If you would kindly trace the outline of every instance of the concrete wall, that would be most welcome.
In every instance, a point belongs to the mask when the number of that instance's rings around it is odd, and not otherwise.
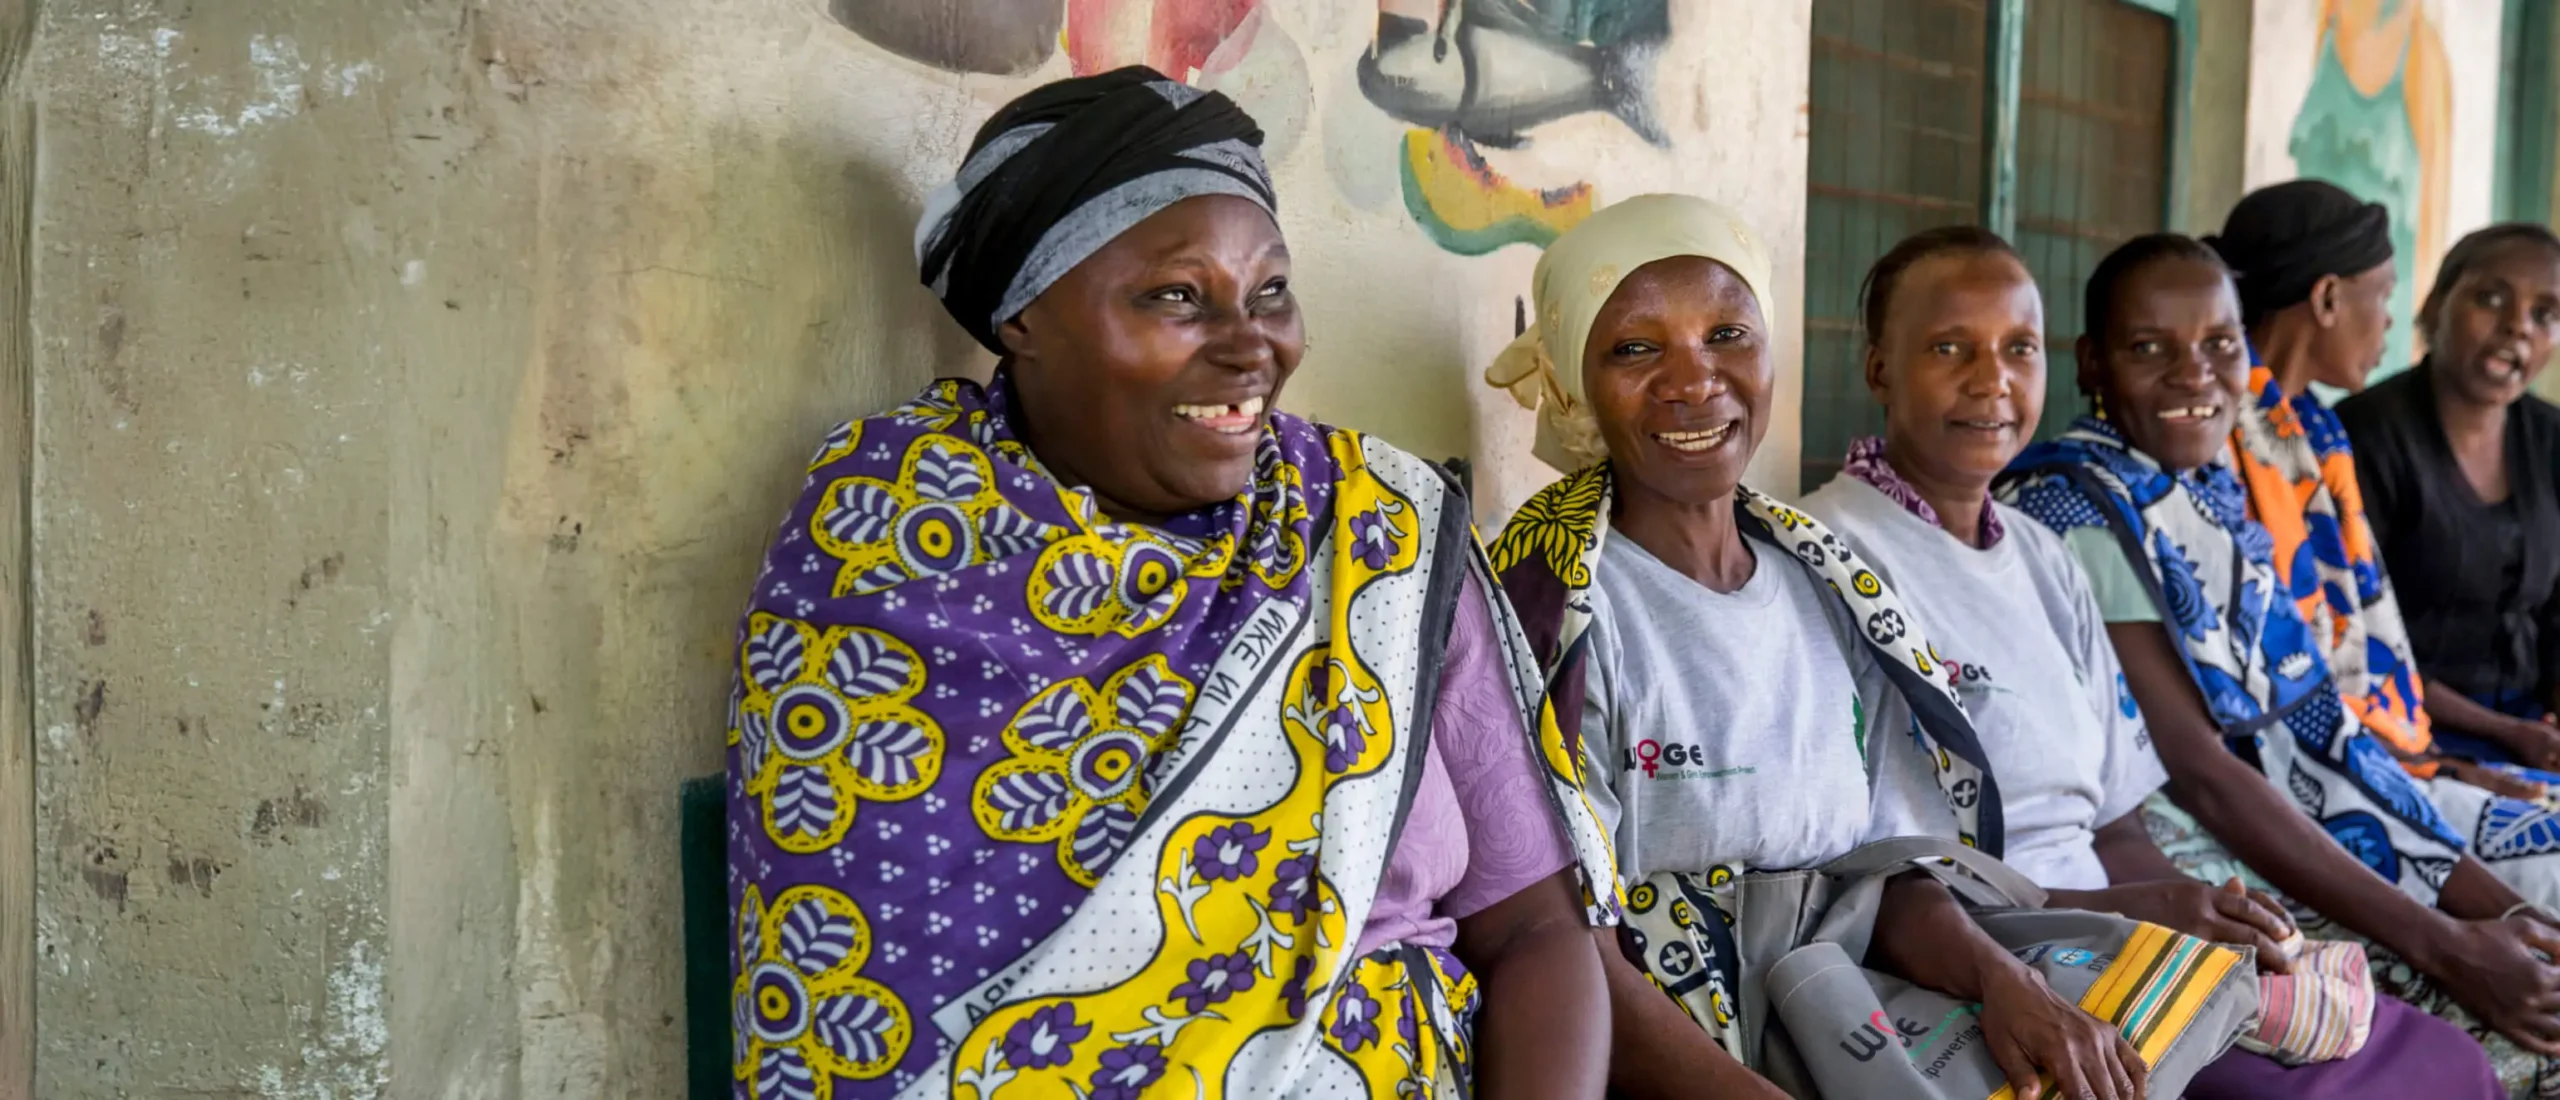
[[[2301,176],[2323,177],[2392,208],[2399,253],[2398,317],[2385,370],[2407,363],[2415,354],[2413,314],[2445,248],[2461,235],[2491,220],[2496,156],[2502,0],[2257,0],[2250,47],[2247,178],[2250,188]]]
[[[1668,40],[1613,55],[1607,92],[1555,117],[1465,118],[1416,126],[1429,104],[1370,102],[1353,78],[1387,0],[1156,5],[1148,0],[875,0],[699,0],[348,3],[38,0],[23,75],[0,47],[0,160],[0,304],[15,322],[0,349],[0,450],[32,490],[27,561],[0,525],[0,584],[31,585],[32,623],[0,633],[0,734],[34,746],[37,1096],[233,1098],[675,1096],[683,1057],[674,795],[679,779],[715,769],[728,649],[743,591],[808,448],[826,426],[986,361],[915,283],[908,239],[919,202],[990,108],[1047,76],[1143,58],[1203,71],[1264,117],[1316,347],[1286,403],[1439,455],[1476,455],[1490,511],[1535,489],[1524,417],[1474,378],[1505,339],[1537,245],[1591,201],[1686,185],[1743,207],[1782,258],[1774,311],[1789,377],[1759,469],[1794,470],[1807,0],[1676,0]]]

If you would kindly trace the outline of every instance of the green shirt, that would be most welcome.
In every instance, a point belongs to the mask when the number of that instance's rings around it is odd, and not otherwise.
[[[2159,622],[2163,619],[2147,585],[2134,568],[2113,531],[2104,527],[2085,526],[2075,528],[2063,536],[2065,545],[2082,566],[2105,622]]]

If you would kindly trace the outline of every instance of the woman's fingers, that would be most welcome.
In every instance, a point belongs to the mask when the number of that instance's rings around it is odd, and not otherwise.
[[[2039,1079],[2034,1062],[2019,1045],[2004,1036],[1990,1044],[1995,1062],[2007,1078],[2014,1096],[2019,1100],[2032,1100],[2037,1094]]]
[[[2128,1076],[2126,1096],[2132,1100],[2139,1100],[2146,1095],[2149,1077],[2148,1063],[2136,1048],[2120,1034],[2110,1030],[2110,1034],[2114,1037],[2117,1063],[2124,1069]]]
[[[2245,945],[2255,948],[2262,969],[2278,973],[2289,973],[2291,963],[2284,953],[2282,942],[2289,931],[2244,895],[2216,893],[2213,902],[2220,919],[2212,937],[2218,941]]]
[[[2528,1016],[2525,1020],[2498,1027],[2499,1032],[2520,1048],[2541,1057],[2560,1057],[2560,1038],[2547,1037],[2536,1027],[2546,1021],[2547,1017]]]
[[[2106,1091],[2101,1092],[2082,1071],[2082,1067],[2068,1043],[2059,1043],[2060,1051],[2050,1060],[2054,1063],[2044,1067],[2053,1078],[2061,1091],[2061,1095],[2068,1098],[2090,1098],[2094,1100],[2118,1100],[2112,1096],[2112,1082],[2106,1082]]]
[[[2250,890],[2246,893],[2261,909],[2270,914],[2279,922],[2284,933],[2289,935],[2299,930],[2289,912],[2271,896],[2262,891]]]

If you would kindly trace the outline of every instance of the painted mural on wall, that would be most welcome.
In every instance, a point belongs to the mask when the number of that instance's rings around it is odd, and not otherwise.
[[[2326,179],[2390,210],[2398,280],[2391,304],[2396,319],[2383,360],[2387,371],[2410,363],[2415,300],[2433,273],[2445,243],[2451,151],[2452,90],[2446,53],[2440,34],[2418,0],[2322,0],[2317,65],[2290,132],[2289,149],[2302,176]]]
[[[1063,15],[1058,0],[829,0],[829,13],[839,22],[872,43],[905,58],[957,72],[1017,75],[1037,68],[1055,53]]]
[[[1527,149],[1542,126],[1592,113],[1615,119],[1632,135],[1657,148],[1670,144],[1653,104],[1653,67],[1671,30],[1667,0],[1378,0],[1375,34],[1350,75],[1361,99],[1392,123],[1388,131],[1339,124],[1326,141],[1375,147],[1327,150],[1328,163],[1346,198],[1365,208],[1379,192],[1399,196],[1410,218],[1439,248],[1479,256],[1516,243],[1542,247],[1593,211],[1599,201],[1588,179],[1515,180],[1489,162],[1485,151]],[[866,40],[903,57],[954,72],[1020,75],[1039,69],[1063,46],[1073,73],[1090,74],[1136,63],[1233,96],[1264,125],[1269,155],[1287,156],[1309,127],[1314,91],[1304,52],[1256,0],[828,0],[831,15]]]
[[[1669,33],[1668,0],[1380,0],[1378,24],[1371,48],[1358,62],[1358,88],[1382,112],[1416,128],[1404,136],[1397,164],[1408,212],[1436,243],[1453,252],[1475,256],[1518,242],[1542,247],[1594,209],[1595,197],[1587,180],[1543,188],[1505,178],[1486,163],[1483,148],[1516,149],[1531,142],[1536,127],[1570,116],[1600,111],[1614,117],[1657,148],[1669,144],[1652,106],[1651,67]]]

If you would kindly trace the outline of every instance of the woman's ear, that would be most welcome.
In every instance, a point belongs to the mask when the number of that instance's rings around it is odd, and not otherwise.
[[[1878,404],[1884,406],[1890,406],[1890,386],[1886,371],[1886,361],[1880,348],[1871,342],[1866,347],[1864,366],[1865,381]]]
[[[2341,275],[2332,274],[2323,277],[2314,283],[2308,298],[2314,320],[2319,327],[2325,329],[2336,327],[2340,321],[2341,310],[2339,305],[2344,279]]]
[[[1024,313],[1006,321],[998,329],[999,339],[1006,349],[1005,359],[1015,363],[1033,362],[1038,358],[1030,329],[1025,324],[1023,317],[1028,314],[1027,309]]]
[[[2422,302],[2415,319],[2415,335],[2429,350],[2433,350],[2433,332],[2442,313],[2443,304],[2438,295],[2431,294]]]

